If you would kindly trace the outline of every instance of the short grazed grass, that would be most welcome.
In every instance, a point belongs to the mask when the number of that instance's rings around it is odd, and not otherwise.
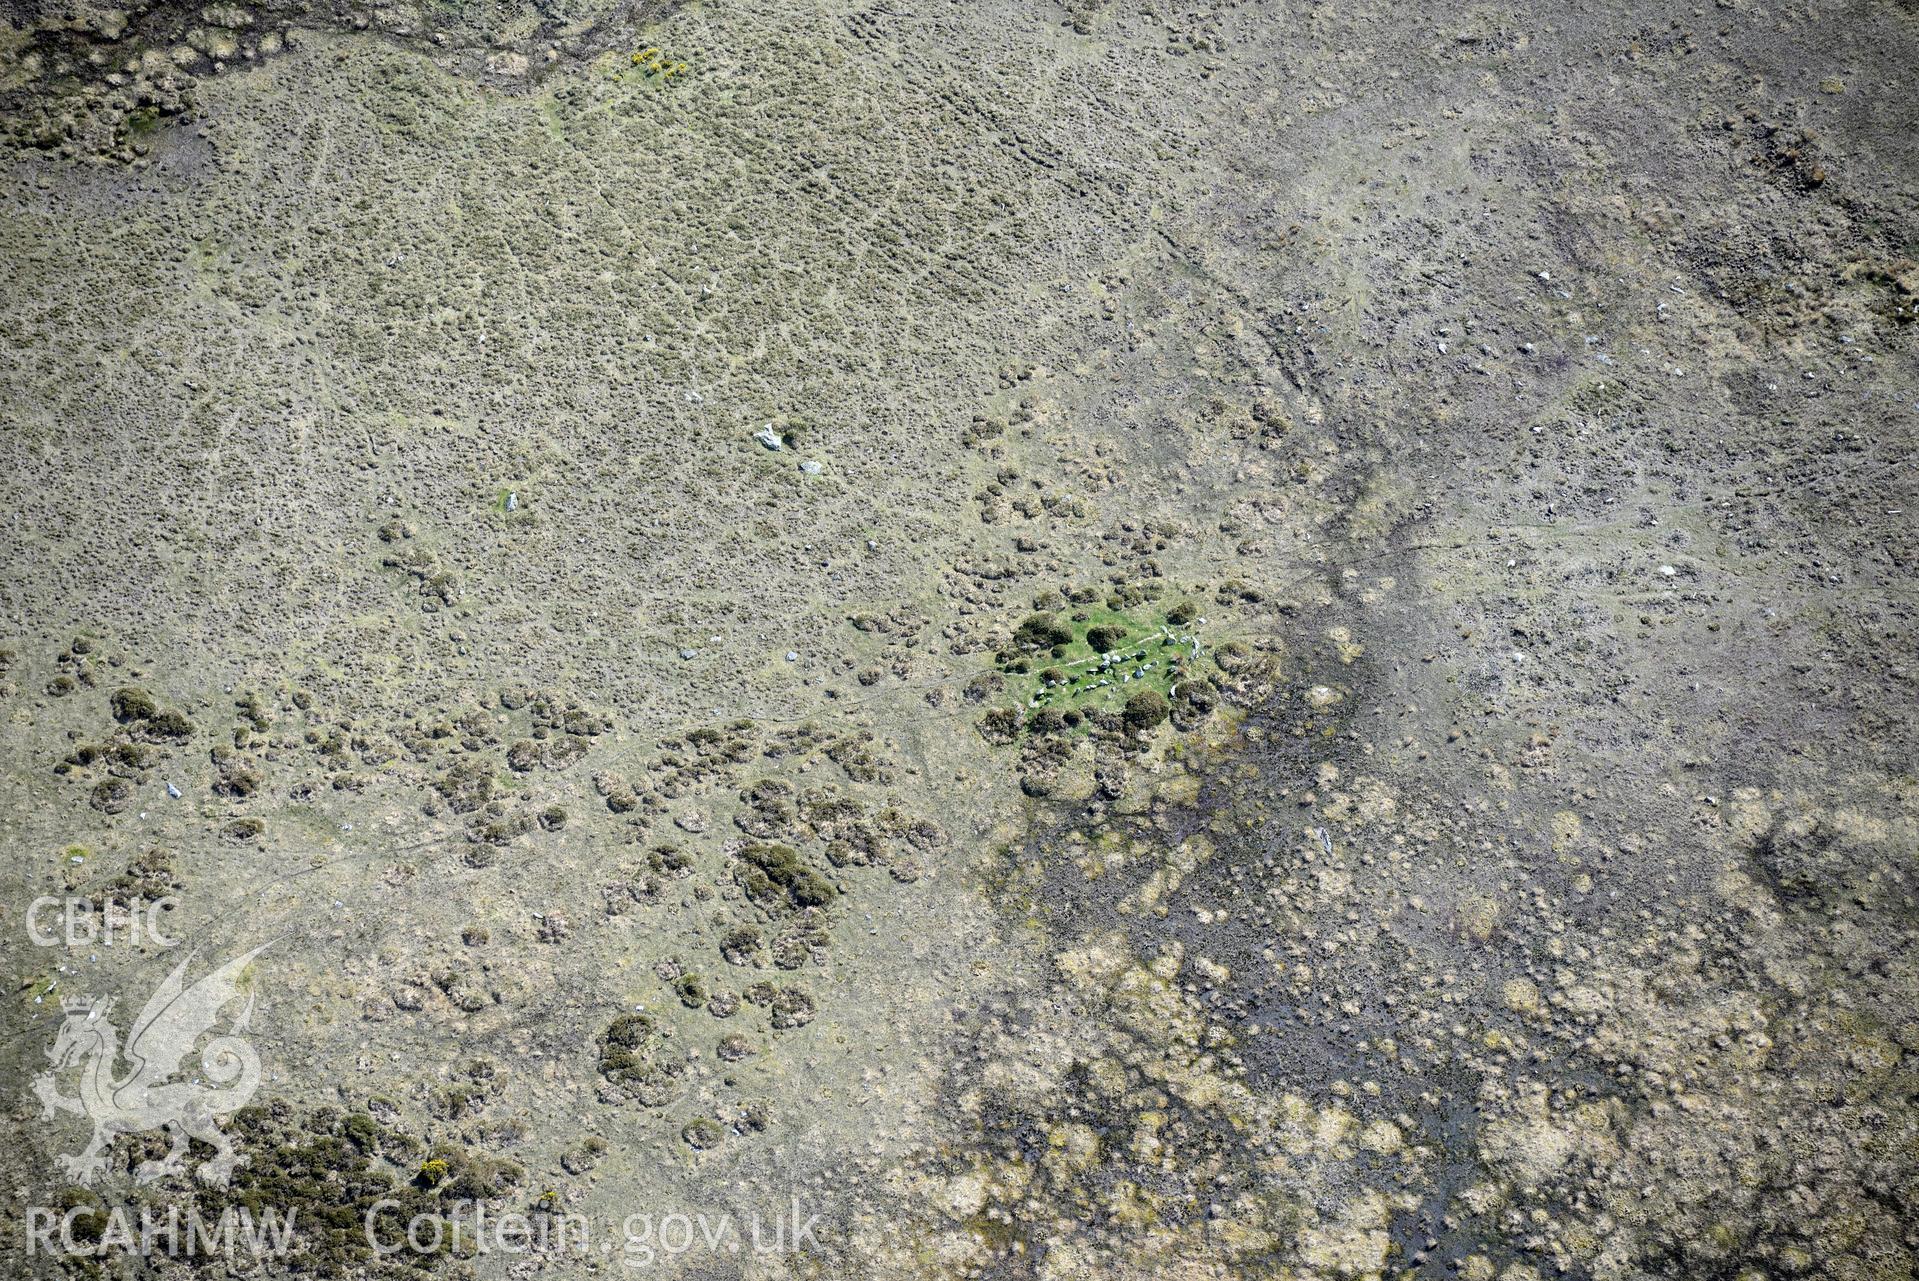
[[[1090,605],[1058,611],[1057,622],[1073,634],[1070,642],[1023,655],[1001,666],[1007,677],[1007,690],[1028,713],[1048,709],[1059,711],[1120,710],[1128,697],[1146,688],[1167,696],[1178,682],[1207,674],[1214,668],[1200,630],[1191,622],[1181,625],[1169,622],[1163,613],[1136,614]],[[1116,628],[1124,637],[1101,654],[1087,638],[1096,628]]]

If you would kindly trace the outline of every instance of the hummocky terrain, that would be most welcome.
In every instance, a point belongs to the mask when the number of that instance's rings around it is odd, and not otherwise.
[[[284,1],[10,4],[0,42],[0,718],[0,956],[6,960],[2,1272],[31,1277],[1375,1278],[1893,1280],[1919,1273],[1919,464],[1919,9],[1910,1],[1573,5],[943,0],[868,4]],[[279,1250],[166,1250],[123,1224],[241,1210],[293,1224]],[[467,1228],[409,1244],[409,1220],[529,1224],[530,1245]]]

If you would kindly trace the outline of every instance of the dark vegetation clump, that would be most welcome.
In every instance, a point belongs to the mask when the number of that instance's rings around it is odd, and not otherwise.
[[[1218,706],[1218,691],[1211,683],[1203,679],[1190,679],[1179,682],[1172,688],[1171,715],[1175,728],[1188,729],[1198,725]]]
[[[750,925],[735,927],[725,935],[720,944],[721,954],[728,963],[738,966],[751,965],[764,946],[763,937],[759,929]]]
[[[613,1085],[647,1106],[661,1106],[673,1097],[686,1070],[685,1057],[668,1046],[659,1026],[650,1016],[637,1012],[616,1018],[599,1037],[601,1074]]]
[[[1034,614],[1021,623],[1014,633],[1014,642],[1019,648],[1030,651],[1046,650],[1070,644],[1073,639],[1071,629],[1060,623],[1051,614]]]
[[[979,731],[988,742],[997,745],[1011,744],[1017,738],[1021,725],[1021,714],[1018,708],[1006,707],[991,710],[984,715],[978,725]]]
[[[1055,709],[1048,708],[1035,712],[1026,725],[1031,734],[1043,736],[1061,733],[1067,728],[1068,724],[1065,713]]]
[[[704,979],[696,973],[689,972],[680,976],[674,983],[674,989],[684,1007],[691,1009],[697,1009],[706,1004],[712,994]]]
[[[741,867],[739,879],[749,898],[766,908],[801,908],[824,905],[835,897],[835,889],[823,876],[805,865],[795,850],[788,846],[769,842],[755,842],[740,850]]]
[[[153,904],[176,894],[183,886],[169,851],[156,847],[152,847],[130,860],[124,872],[93,893],[95,904],[103,908],[109,904],[131,907],[137,904]]]
[[[1151,689],[1137,692],[1127,700],[1123,714],[1123,720],[1128,732],[1143,733],[1156,727],[1167,719],[1171,711],[1166,697]]]
[[[115,777],[104,779],[95,786],[89,796],[89,804],[95,809],[108,814],[117,814],[128,808],[133,801],[133,787],[127,780]]]
[[[110,710],[115,720],[123,725],[145,720],[158,714],[161,709],[148,692],[137,687],[124,687],[114,692],[109,699]]]
[[[770,1003],[772,1027],[779,1030],[788,1030],[804,1026],[814,1018],[817,1008],[815,1003],[808,993],[797,987],[788,987],[777,990]]]
[[[718,1123],[709,1118],[701,1117],[688,1122],[682,1129],[682,1138],[688,1145],[696,1150],[704,1150],[716,1147],[723,1141],[724,1132]]]
[[[138,687],[127,686],[116,690],[109,698],[109,709],[115,721],[135,731],[150,741],[169,742],[184,742],[192,736],[194,727],[190,719],[177,709],[162,709],[150,693]]]
[[[498,1200],[519,1187],[525,1172],[512,1161],[444,1144],[425,1151],[418,1140],[365,1114],[321,1107],[302,1114],[284,1101],[242,1109],[235,1117],[234,1132],[247,1161],[236,1169],[228,1189],[200,1188],[197,1193],[201,1218],[212,1222],[224,1208],[246,1209],[257,1225],[269,1213],[292,1221],[293,1253],[285,1262],[292,1273],[325,1277],[382,1275],[381,1260],[367,1236],[370,1214],[374,1238],[384,1245],[403,1243],[406,1224],[416,1216],[437,1213],[451,1218],[463,1203]],[[441,1255],[416,1253],[409,1247],[393,1259],[407,1261],[409,1273],[427,1272],[443,1261]],[[443,1248],[452,1250],[450,1233]]]

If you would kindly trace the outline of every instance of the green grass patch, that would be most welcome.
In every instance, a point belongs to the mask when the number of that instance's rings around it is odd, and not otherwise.
[[[1128,698],[1148,688],[1166,697],[1180,681],[1209,676],[1216,670],[1206,644],[1185,613],[1180,623],[1171,622],[1165,613],[1137,614],[1090,605],[1066,608],[1051,615],[1036,615],[1023,624],[1017,636],[1026,641],[1003,654],[1000,669],[1007,682],[1006,693],[1029,717],[1049,709],[1057,712],[1122,711]],[[1038,620],[1049,619],[1058,643],[1040,646],[1046,630]]]

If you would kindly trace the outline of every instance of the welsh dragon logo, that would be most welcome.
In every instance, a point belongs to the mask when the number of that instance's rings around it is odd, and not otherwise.
[[[142,1184],[184,1171],[190,1137],[216,1148],[216,1155],[199,1165],[197,1174],[205,1183],[226,1186],[234,1169],[245,1162],[214,1118],[236,1112],[252,1097],[262,1079],[259,1056],[245,1037],[254,1006],[251,993],[226,1033],[209,1041],[200,1055],[201,1080],[172,1080],[200,1037],[215,1025],[223,1008],[243,995],[240,979],[247,966],[269,943],[239,956],[187,987],[183,980],[191,955],[181,961],[146,1003],[131,1028],[124,1051],[109,1017],[111,1000],[66,999],[61,1004],[66,1017],[48,1057],[54,1066],[31,1083],[48,1120],[62,1111],[86,1116],[93,1124],[92,1138],[81,1152],[56,1158],[66,1176],[88,1185],[105,1165],[104,1153],[117,1136],[166,1129],[173,1147],[163,1159],[144,1162],[135,1169],[135,1181]],[[80,1066],[79,1096],[59,1093],[58,1075]],[[115,1076],[122,1057],[130,1070]]]

